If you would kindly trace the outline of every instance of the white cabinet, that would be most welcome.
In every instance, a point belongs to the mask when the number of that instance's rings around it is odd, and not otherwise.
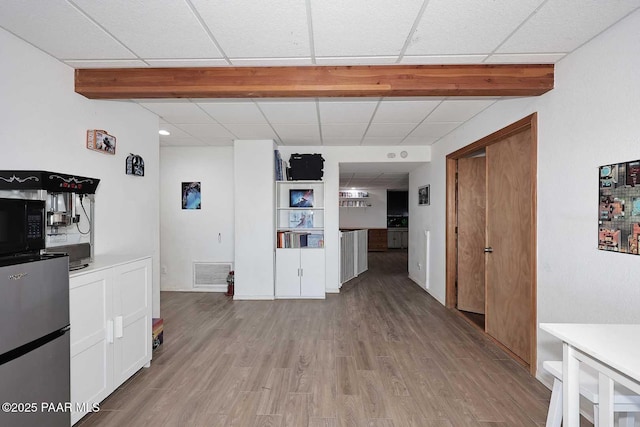
[[[324,212],[324,183],[320,181],[276,181],[276,240],[275,245],[276,251],[275,298],[325,298]]]
[[[276,254],[276,298],[325,298],[325,257],[323,249],[302,248],[298,249],[277,249]]]
[[[388,249],[404,249],[408,248],[408,229],[396,229],[388,228]]]
[[[86,271],[72,273],[70,280],[71,367],[71,402],[82,403],[99,403],[125,381],[142,367],[149,364],[151,357],[151,303],[152,271],[150,258],[144,258],[131,261],[122,261],[106,266],[92,266]],[[72,425],[84,416],[87,412],[72,412]]]

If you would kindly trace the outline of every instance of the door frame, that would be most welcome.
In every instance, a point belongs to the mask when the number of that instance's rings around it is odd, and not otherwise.
[[[446,156],[446,287],[445,304],[448,308],[456,310],[457,296],[456,282],[457,270],[457,245],[456,220],[457,216],[456,179],[457,159],[466,157],[488,146],[501,141],[513,135],[529,129],[531,133],[531,168],[532,172],[531,187],[531,213],[532,223],[530,232],[531,258],[531,308],[530,331],[530,361],[528,365],[530,373],[535,376],[537,365],[537,255],[537,244],[536,239],[537,231],[537,112],[525,117]],[[497,343],[513,357],[522,364],[526,366],[525,362],[505,347],[492,338]]]

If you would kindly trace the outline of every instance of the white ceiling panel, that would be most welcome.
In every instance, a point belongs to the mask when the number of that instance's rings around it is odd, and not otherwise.
[[[488,57],[485,62],[488,63],[499,63],[504,64],[511,63],[515,64],[530,63],[540,64],[545,63],[549,64],[557,62],[567,55],[564,53],[559,53],[555,54],[551,53],[538,54],[532,53],[530,54],[494,54]]]
[[[320,116],[322,123],[369,123],[377,105],[377,102],[372,102],[363,100],[354,102],[327,101],[323,99],[319,102]]]
[[[464,122],[477,114],[492,104],[496,102],[495,98],[487,100],[445,100],[427,117],[426,122]]]
[[[154,67],[212,67],[225,66],[229,65],[225,59],[219,58],[221,59],[145,59],[145,61],[149,66]]]
[[[198,105],[216,120],[221,123],[228,124],[267,124],[266,120],[256,105],[250,100],[241,101],[237,102],[198,102]]]
[[[78,7],[98,21],[116,38],[133,50],[139,57],[156,59],[165,58],[218,58],[222,56],[186,2],[179,0],[166,0],[144,1],[116,0],[103,1],[87,0],[74,0]]]
[[[312,65],[313,63],[310,57],[303,57],[299,58],[230,58],[230,62],[235,66],[299,66]]]
[[[191,0],[212,33],[228,57],[285,57],[310,56],[309,30],[307,24],[307,16],[305,2],[298,0],[245,1],[211,0]]]
[[[207,139],[203,139],[203,141],[206,145],[211,146],[232,146],[233,144],[233,139],[231,138],[205,138]]]
[[[235,135],[239,139],[278,139],[272,128],[267,124],[239,124],[223,123],[227,129]]]
[[[367,138],[372,137],[395,137],[399,136],[404,137],[416,127],[416,123],[372,123],[367,131],[366,136]]]
[[[283,139],[283,144],[281,145],[294,146],[314,146],[321,145],[321,141],[317,138],[291,138],[289,139]]]
[[[315,51],[316,56],[326,57],[345,56],[388,56],[399,55],[415,21],[424,0],[310,0],[313,27]]]
[[[401,60],[401,64],[419,64],[429,65],[436,64],[434,65],[445,64],[480,64],[488,56],[483,54],[484,55],[441,55],[419,56],[404,56]]]
[[[352,56],[350,57],[316,57],[316,64],[321,65],[369,65],[392,64],[397,61],[397,56],[389,56],[367,57],[356,57]]]
[[[179,138],[171,139],[170,143],[162,141],[161,139],[160,144],[162,146],[206,146],[206,143],[196,138],[190,137],[192,138]]]
[[[274,124],[273,126],[278,135],[282,138],[283,141],[288,140],[299,138],[312,138],[320,141],[319,129],[317,124]]]
[[[33,44],[44,51],[59,59],[127,59],[136,57],[129,50],[81,13],[69,3],[60,1],[41,1],[37,2],[21,0],[1,0],[0,5],[0,26]]]
[[[323,124],[321,129],[322,133],[323,139],[328,137],[339,138],[359,138],[361,139],[367,129],[368,123],[352,123],[350,124]]]
[[[175,124],[206,123],[214,123],[213,119],[209,116],[195,104],[188,102],[176,102],[175,100],[167,101],[152,101],[146,100],[143,102],[139,102],[140,105],[155,113],[167,122]]]
[[[402,141],[401,145],[418,145],[416,146],[425,145],[431,145],[436,142],[439,138],[435,137],[426,137],[411,136],[406,138]],[[416,133],[412,133],[413,136]]]
[[[78,69],[101,68],[141,68],[148,67],[148,64],[141,60],[130,59],[128,60],[68,60],[62,61],[72,67]]]
[[[362,140],[362,137],[353,138],[337,137],[327,137],[323,135],[323,145],[330,146],[359,146]]]
[[[406,139],[413,138],[421,138],[425,137],[430,138],[439,138],[447,134],[453,130],[457,127],[463,123],[461,122],[440,122],[432,123],[428,122],[424,122],[416,128],[409,136],[410,137]]]
[[[403,139],[403,137],[370,137],[368,136],[363,139],[362,145],[367,146],[367,145],[378,146],[383,145],[381,146],[387,145],[391,146],[394,145],[398,145]]]
[[[173,125],[166,123],[161,123],[159,128],[167,131],[171,134],[167,136],[163,135],[159,135],[161,141],[169,141],[174,139],[191,138],[192,136],[188,134],[181,129]]]
[[[612,0],[608,1],[596,0],[550,0],[498,49],[496,53],[550,53],[569,52],[577,48],[590,39],[640,6],[640,0]]]
[[[304,102],[258,102],[258,105],[266,117],[268,121],[274,124],[300,124],[317,123],[317,112],[315,100],[308,100]]]
[[[212,123],[210,124],[180,124],[178,127],[185,132],[195,137],[200,139],[213,138],[222,138],[220,137],[232,138],[235,136],[219,124]]]
[[[474,1],[462,0],[430,0],[423,16],[412,38],[405,54],[412,55],[473,54],[479,54],[491,52],[507,37],[541,4],[544,0],[478,0]]]
[[[403,123],[419,123],[440,104],[441,101],[430,101],[432,100],[422,101],[415,100],[409,101],[390,101],[385,99],[380,104],[373,119],[373,123],[392,123],[396,122]]]

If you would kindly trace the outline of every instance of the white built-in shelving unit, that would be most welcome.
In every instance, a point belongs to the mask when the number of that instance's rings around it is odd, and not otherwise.
[[[339,207],[344,208],[362,208],[371,207],[371,203],[369,201],[369,193],[365,191],[357,190],[347,190],[339,192]]]
[[[276,181],[276,210],[275,214],[276,226],[276,273],[275,294],[276,298],[325,298],[324,206],[324,181]]]

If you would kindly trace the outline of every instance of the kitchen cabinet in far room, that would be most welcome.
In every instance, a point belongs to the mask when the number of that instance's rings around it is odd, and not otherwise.
[[[71,273],[70,278],[71,367],[71,402],[86,404],[84,411],[72,412],[71,423],[75,423],[88,413],[91,404],[99,403],[141,368],[149,365],[151,358],[151,295],[152,281],[151,258],[111,258],[98,256],[93,264],[85,270]]]
[[[386,228],[382,228],[380,229],[368,229],[368,251],[372,252],[381,251],[387,251],[387,243],[388,237]]]
[[[408,248],[408,229],[398,228],[394,229],[388,228],[388,249],[404,249]]]

